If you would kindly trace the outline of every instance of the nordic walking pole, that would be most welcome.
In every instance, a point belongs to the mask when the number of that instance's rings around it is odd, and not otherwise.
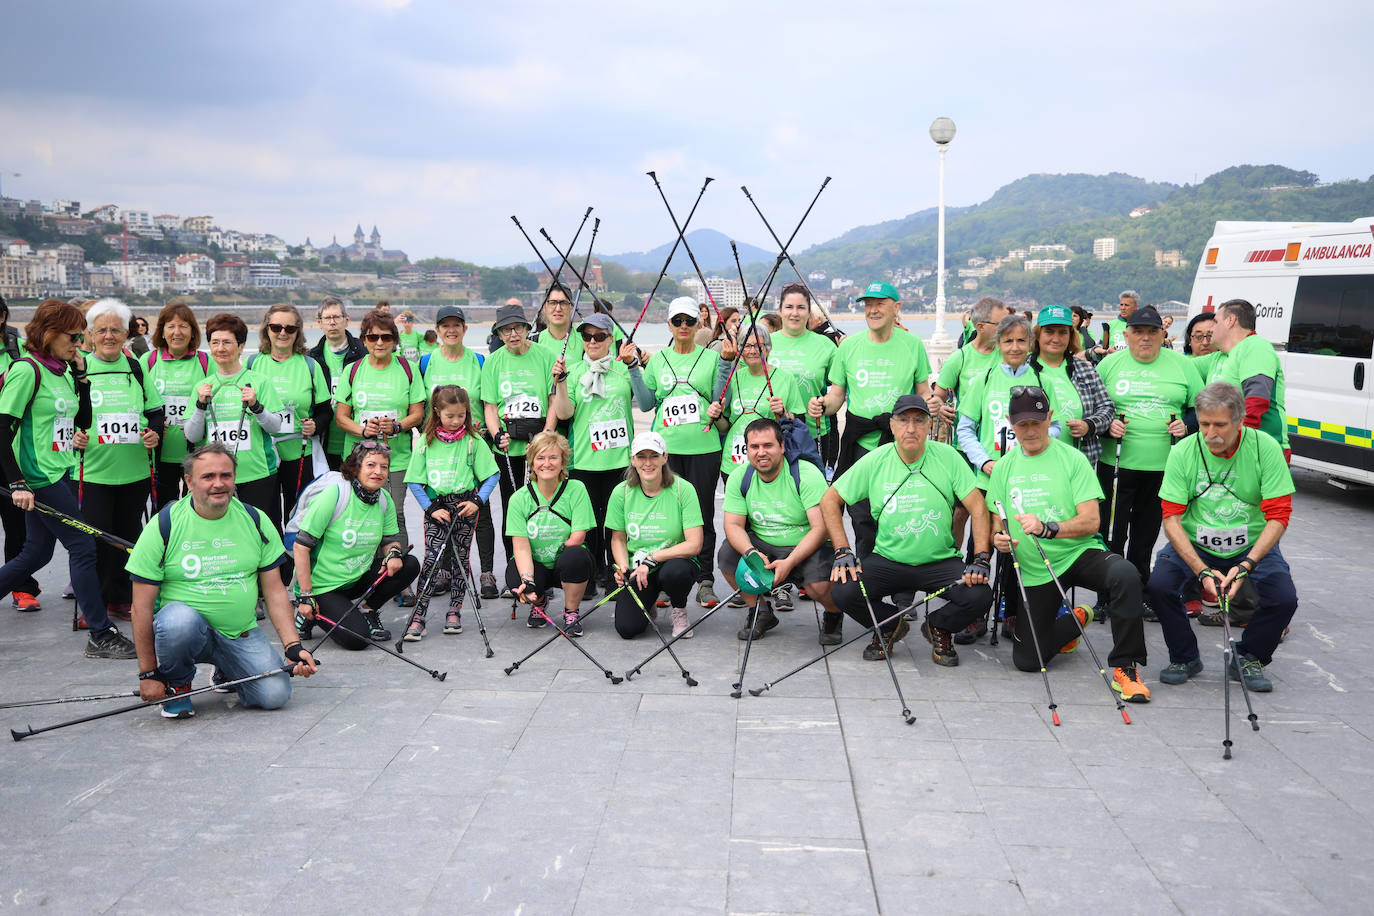
[[[1224,724],[1223,759],[1232,759],[1232,742],[1230,728],[1230,686],[1232,666],[1236,664],[1237,651],[1229,624],[1230,604],[1229,595],[1222,593],[1218,577],[1209,569],[1201,573],[1202,577],[1213,579],[1218,598],[1224,631],[1223,662]],[[1259,726],[1244,679],[1237,670],[1237,675],[1248,710],[1247,718],[1253,730],[1258,731]]]
[[[565,359],[568,348],[574,332],[575,319],[577,315],[581,296],[584,288],[580,284],[573,300],[569,322],[568,332],[564,340],[559,359]],[[594,247],[596,237],[599,231],[600,217],[594,221],[594,226],[583,268],[583,275],[588,270]],[[553,389],[556,389],[556,382]],[[569,252],[572,250],[570,245]]]
[[[559,639],[560,633],[555,632],[528,654],[504,669],[504,673],[509,676],[523,664],[548,646]],[[624,585],[613,590],[606,595],[586,612],[580,615],[579,620],[584,620],[618,594]]]
[[[819,655],[789,671],[775,680],[766,682],[760,688],[750,688],[749,693],[753,696],[757,697],[793,675],[830,656],[870,634],[871,630],[865,629],[833,649],[825,650]],[[958,582],[954,582],[934,592],[927,594],[922,603],[928,606],[929,601],[939,596]],[[907,608],[898,611],[879,622],[879,626],[895,620],[909,612],[912,608]]]
[[[1117,439],[1115,453],[1115,460],[1112,483],[1112,499],[1109,514],[1109,521],[1107,538],[1109,545],[1115,547],[1111,543],[1115,538],[1115,519],[1117,508],[1119,477],[1122,443],[1124,439],[1124,429],[1123,436]],[[1118,419],[1125,425],[1125,413],[1118,413]],[[1124,551],[1124,542],[1122,547]]]
[[[911,726],[916,720],[906,702],[891,660],[891,653],[884,648],[883,654],[899,699],[902,705],[902,715],[906,724]],[[859,587],[862,594],[872,622],[872,633],[881,645],[884,640],[873,604],[868,594],[860,571],[858,581]],[[897,627],[903,626],[902,621],[899,617]]]
[[[766,595],[758,595],[749,616],[748,626],[749,630],[737,680],[732,686],[731,696],[737,699],[741,698],[743,693],[742,686],[757,623],[758,614],[761,608],[770,596]]]
[[[626,671],[625,676],[626,681],[631,680],[634,675],[640,673],[642,668],[650,661],[662,653],[669,646],[693,632],[697,626],[703,623],[718,611],[725,607],[727,602],[739,594],[740,590],[736,590],[719,601],[716,606],[710,609],[698,619],[690,624],[684,632],[667,640],[667,645],[659,648],[633,668]]]
[[[679,224],[662,188],[655,171],[650,170],[646,174],[651,178],[663,201],[681,241],[682,245],[690,260],[699,280],[716,315],[717,321],[721,321],[719,309],[709,288],[706,283],[705,277],[696,260],[685,237],[683,226]]]
[[[1132,724],[1128,713],[1121,699],[1113,688],[1110,678],[1095,648],[1089,639],[1082,622],[1071,608],[1070,612],[1080,632],[1082,643],[1086,645],[1117,709],[1126,724]],[[1053,582],[1060,593],[1063,601],[1068,602],[1068,595],[1054,571],[1051,562],[1036,537],[1027,535],[1039,553]],[[1013,495],[1013,501],[1019,513],[1024,511],[1020,501]],[[1005,520],[1006,514],[998,502],[999,513]]]
[[[373,592],[387,576],[385,566],[380,575],[364,592],[345,613],[342,617],[346,617],[360,608]],[[324,642],[326,642],[338,624],[336,623],[326,631],[323,637],[311,648],[307,650],[313,657]],[[312,614],[314,612],[312,597]]]
[[[0,704],[0,709],[16,708],[70,703],[134,697],[139,696],[139,691],[133,690],[127,692],[56,698],[14,702]]]
[[[612,671],[601,664],[575,639],[549,617],[550,616],[536,605],[536,612],[555,630],[555,634],[525,658],[505,669],[507,676],[527,659],[560,637],[570,643],[610,680],[612,684],[620,684],[624,679],[620,676],[614,675]],[[602,606],[610,594],[590,610],[583,617],[587,616],[598,607]]]
[[[820,303],[796,264],[788,249],[801,227],[805,222],[820,195],[832,179],[828,175],[822,183],[811,203],[802,216],[787,243],[783,243],[759,208],[746,186],[741,185],[741,189],[762,220],[770,235],[779,246],[796,275],[809,294],[812,302],[815,302],[825,318],[833,324],[831,317]]]
[[[1025,616],[1025,622],[1031,633],[1032,643],[1047,694],[1048,707],[1051,712],[1053,725],[1059,726],[1061,722],[1052,693],[1046,667],[1046,660],[1039,643],[1037,629],[1031,616],[1030,603],[1015,551],[1015,543],[1011,543],[1011,548],[1006,555],[1010,557],[1015,577],[1022,600],[1022,612]],[[995,505],[1004,527],[1004,532],[1010,542],[1011,533],[1008,519],[1003,504],[996,500]]]
[[[730,245],[741,284],[741,288],[744,293],[745,303],[751,300],[740,260],[736,242],[732,238]],[[770,398],[774,395],[768,368],[767,360],[763,358],[762,362],[767,388]],[[745,342],[748,338],[747,334],[740,339],[740,345],[741,353]],[[758,310],[762,311],[762,302],[755,301]],[[751,332],[757,326],[755,321],[751,325]],[[757,337],[754,343],[758,343]],[[760,356],[762,354],[760,346]]]
[[[649,626],[655,633],[659,640],[678,666],[681,674],[689,687],[699,686],[697,682],[690,674],[671,647],[644,606],[636,588],[630,587],[629,591],[635,603],[643,614]]]
[[[70,527],[103,541],[112,546],[127,551],[132,551],[134,544],[124,539],[95,527],[75,517],[69,515],[36,500],[33,505],[34,510],[55,518]],[[12,491],[8,487],[0,486],[0,493],[7,497],[12,495]]]
[[[587,220],[593,211],[593,206],[588,206],[568,248],[568,254],[571,256],[581,232],[585,226]],[[560,264],[557,275],[551,274],[551,284],[560,282],[561,274],[564,267],[568,265],[568,258],[565,256]],[[599,224],[599,217],[596,222]]]
[[[352,636],[362,641],[367,645],[378,649],[389,655],[399,659],[427,673],[433,678],[442,682],[446,679],[447,673],[428,668],[378,642],[374,642],[362,635],[316,611],[316,617],[333,628]]]
[[[478,585],[471,571],[470,556],[470,549],[471,541],[469,541],[469,554],[464,564],[464,568],[470,585],[474,603],[474,613],[477,619],[479,630],[479,634],[483,639],[485,650],[485,658],[492,658],[494,653],[489,640],[481,613],[481,602]],[[474,520],[474,529],[476,524]]]
[[[696,199],[683,224],[682,229],[670,250],[664,265],[649,294],[638,318],[627,339],[632,342],[635,334],[643,320],[662,280],[666,276],[678,246],[682,242],[686,228],[690,223],[702,197],[707,187],[714,178],[706,177]]]
[[[226,682],[208,685],[182,693],[171,693],[161,698],[121,707],[36,729],[29,725],[26,731],[11,729],[11,734],[15,743],[34,735],[142,709],[161,705],[172,700],[183,699],[207,692],[236,686],[284,673],[291,676],[296,664],[289,662],[281,667]]]
[[[574,273],[582,287],[592,292],[595,300],[595,293],[583,274],[577,271],[576,265],[569,261],[567,265]],[[550,237],[545,228],[541,227],[539,232],[561,257],[566,260],[568,256],[559,249],[557,243]],[[607,315],[618,330],[624,335],[628,336],[623,327],[609,310],[601,312]]]
[[[442,562],[444,553],[450,541],[457,519],[454,514],[446,527],[428,576],[417,593],[416,609],[412,612],[407,623],[407,630],[420,616],[421,601],[427,616],[428,602],[435,578]],[[398,653],[403,653],[404,634],[395,642],[395,648]]]

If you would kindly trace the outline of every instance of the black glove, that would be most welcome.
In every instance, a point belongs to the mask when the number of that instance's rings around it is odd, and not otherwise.
[[[284,654],[287,659],[294,663],[303,663],[302,652],[302,644],[298,641],[289,645],[284,648]]]
[[[835,551],[832,566],[833,569],[848,569],[855,572],[859,567],[859,564],[855,555],[850,548],[841,548]]]
[[[964,575],[975,575],[991,578],[990,557],[989,552],[980,552],[975,554],[971,563],[967,564],[964,571]]]

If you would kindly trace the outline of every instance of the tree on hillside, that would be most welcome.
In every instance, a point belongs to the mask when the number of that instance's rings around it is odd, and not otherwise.
[[[496,302],[514,296],[527,293],[537,288],[538,284],[536,276],[522,265],[508,268],[491,268],[482,270],[480,281],[483,298],[489,302]]]

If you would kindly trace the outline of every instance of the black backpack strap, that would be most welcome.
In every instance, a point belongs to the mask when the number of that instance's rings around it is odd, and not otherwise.
[[[162,558],[159,565],[165,565],[167,545],[169,544],[172,523],[171,518],[171,511],[177,501],[172,501],[163,506],[158,513],[158,520],[159,532],[163,541]]]
[[[554,508],[565,491],[569,481],[565,479],[561,484],[551,500],[546,504],[540,504],[538,492],[532,481],[526,484],[531,496],[535,503],[536,511],[547,510],[571,527],[572,523],[571,519]]]
[[[261,543],[265,545],[268,543],[266,536],[262,533],[260,525],[260,513],[258,509],[246,503],[241,503],[248,514],[260,539]]]

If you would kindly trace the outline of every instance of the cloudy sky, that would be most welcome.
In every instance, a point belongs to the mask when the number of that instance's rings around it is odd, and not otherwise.
[[[797,250],[861,224],[898,217],[936,203],[936,153],[926,130],[935,117],[948,114],[959,126],[949,154],[948,203],[972,204],[1028,172],[1125,172],[1153,180],[1191,182],[1232,164],[1274,162],[1315,171],[1325,181],[1371,176],[1374,106],[1367,104],[1368,3],[1156,2],[1145,4],[892,2],[537,2],[461,3],[436,0],[264,1],[228,5],[168,0],[0,1],[6,44],[0,97],[0,169],[5,195],[120,205],[186,215],[211,213],[222,227],[274,232],[293,244],[380,227],[386,246],[498,265],[530,258],[509,216],[565,239],[588,204],[603,218],[598,251],[643,250],[674,237],[647,170],[656,170],[681,218],[707,175],[715,178],[693,223],[763,246],[768,238],[739,189],[745,183],[781,233],[796,221],[825,175],[834,177],[798,240]]]

